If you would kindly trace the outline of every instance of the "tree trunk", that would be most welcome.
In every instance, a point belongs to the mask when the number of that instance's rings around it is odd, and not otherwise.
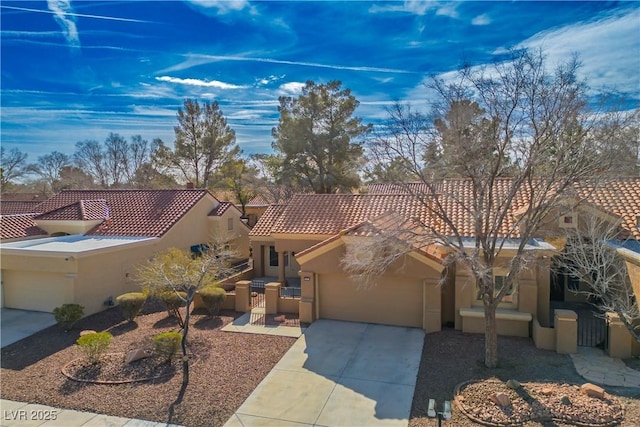
[[[497,367],[498,361],[498,340],[497,335],[496,312],[495,307],[485,302],[484,308],[485,322],[485,366],[489,368],[493,368]]]
[[[182,337],[181,344],[183,355],[183,359],[186,363],[187,354],[187,350],[186,346],[189,327],[190,315],[190,307],[196,292],[189,291],[187,294],[186,305],[186,309],[185,318]]]

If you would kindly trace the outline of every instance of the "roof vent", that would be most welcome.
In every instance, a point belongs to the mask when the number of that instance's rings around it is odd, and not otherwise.
[[[640,228],[640,214],[636,214],[636,227]]]

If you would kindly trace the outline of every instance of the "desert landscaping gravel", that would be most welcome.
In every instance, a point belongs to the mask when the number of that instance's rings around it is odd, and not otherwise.
[[[61,368],[82,356],[74,343],[82,329],[109,330],[114,337],[108,353],[123,354],[133,349],[149,347],[151,338],[157,333],[177,329],[177,322],[151,303],[133,324],[123,321],[117,307],[81,320],[71,332],[65,332],[54,326],[1,350],[1,398],[118,416],[179,424],[190,427],[223,425],[296,340],[292,338],[225,332],[219,330],[242,313],[228,311],[214,318],[198,313],[193,315],[189,334],[194,363],[190,365],[188,386],[182,391],[182,368],[175,363],[175,374],[150,381],[125,384],[96,384],[73,381],[62,374]],[[569,356],[536,349],[530,338],[499,337],[500,367],[488,370],[483,364],[483,336],[447,329],[441,332],[425,335],[422,357],[411,412],[410,427],[434,426],[438,423],[427,415],[428,399],[453,400],[455,386],[471,380],[495,380],[500,384],[512,378],[524,384],[541,382],[546,387],[555,387],[554,393],[571,393],[566,388],[586,382],[575,370]],[[606,392],[618,403],[624,412],[623,427],[640,426],[640,389],[629,389],[605,387]],[[477,402],[471,406],[494,405],[490,401],[491,390],[482,385],[466,390],[466,402]],[[452,419],[442,425],[466,427],[478,425],[452,404]],[[528,422],[524,426],[564,426],[569,424],[547,420]]]
[[[521,383],[542,383],[538,385],[527,385],[531,390],[540,387],[551,388],[553,395],[566,394],[576,402],[584,400],[579,390],[570,386],[583,384],[588,381],[578,375],[569,356],[535,348],[532,340],[528,338],[508,337],[499,337],[499,368],[487,369],[483,364],[484,348],[484,338],[482,334],[464,334],[458,331],[448,329],[441,332],[425,335],[422,357],[411,413],[410,427],[437,426],[435,419],[427,417],[428,401],[431,398],[441,402],[449,399],[452,403],[452,419],[444,422],[444,426],[468,427],[480,425],[464,415],[453,402],[456,386],[471,380],[483,381],[487,380],[496,381],[502,384],[511,379],[516,380]],[[624,419],[620,425],[624,427],[640,427],[640,389],[608,387],[603,388],[621,406],[624,413]],[[498,389],[483,385],[464,390],[465,402],[480,413],[484,410],[495,410],[496,406],[489,398]],[[549,420],[526,422],[518,425],[551,427],[559,426],[576,425]],[[593,415],[585,413],[582,418],[586,426]],[[577,405],[572,411],[578,411],[586,407]],[[504,425],[517,425],[513,422],[505,422]],[[581,419],[578,413],[575,419]]]
[[[73,381],[62,374],[61,367],[82,355],[74,343],[82,329],[109,330],[114,336],[109,353],[124,353],[130,350],[151,346],[150,339],[157,333],[177,329],[177,322],[162,311],[152,312],[138,317],[134,324],[123,321],[118,309],[114,308],[81,320],[71,332],[65,332],[54,326],[2,349],[1,370],[1,396],[5,399],[43,404],[61,408],[95,412],[103,414],[178,424],[190,427],[223,425],[249,395],[295,341],[295,338],[224,332],[219,330],[241,313],[225,312],[213,319],[201,313],[193,315],[189,334],[192,350],[197,356],[197,361],[189,368],[189,384],[181,397],[182,371],[178,365],[175,375],[151,381],[126,384],[96,384]]]

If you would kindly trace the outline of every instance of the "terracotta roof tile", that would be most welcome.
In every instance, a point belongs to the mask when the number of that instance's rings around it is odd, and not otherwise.
[[[99,200],[82,200],[35,216],[35,219],[40,220],[74,221],[81,221],[102,220],[110,218],[109,206],[107,204],[106,200],[103,199]]]
[[[263,237],[271,235],[271,232],[274,225],[276,223],[287,206],[285,205],[270,205],[265,211],[258,221],[250,231],[249,236],[256,237],[261,236]]]
[[[33,219],[33,214],[19,214],[17,215],[4,215],[0,216],[0,239],[4,240],[7,239],[14,239],[38,236],[40,235],[44,236],[48,235],[45,231],[37,227]]]
[[[407,218],[414,218],[422,221],[426,221],[424,206],[414,197],[410,195],[368,195],[346,194],[313,194],[309,195],[297,195],[293,197],[278,220],[273,225],[271,233],[323,235],[331,235],[361,223],[369,219],[377,217],[390,210],[400,214]]]
[[[640,230],[637,217],[640,213],[640,177],[632,177],[634,178],[618,179],[599,183],[596,188],[588,185],[582,185],[578,187],[578,194],[589,202],[594,204],[622,218],[622,227],[632,233],[636,239],[640,240]]]
[[[220,202],[216,207],[209,212],[208,216],[220,216],[224,214],[227,210],[231,208],[235,208],[237,209],[233,203],[229,202]]]
[[[434,195],[426,191],[424,184],[412,184],[410,191],[403,185],[391,184],[369,187],[374,190],[367,194],[295,195],[285,208],[280,207],[263,220],[258,221],[251,235],[266,236],[272,234],[292,234],[331,235],[377,217],[386,212],[394,212],[407,219],[416,219],[447,234],[451,234],[451,227],[446,227],[432,215],[428,215],[425,203],[429,203],[433,206],[439,202],[461,237],[473,237],[474,233],[472,217],[473,187],[471,180],[459,179],[448,179],[437,184]],[[623,218],[623,226],[640,240],[640,230],[637,225],[636,215],[640,215],[640,178],[629,178],[610,181],[602,184],[595,190],[587,185],[577,186],[578,193],[588,201],[610,212]],[[502,236],[519,237],[516,225],[516,213],[525,209],[528,203],[527,188],[523,186],[516,194],[509,207],[508,214],[500,223],[499,231]],[[493,195],[498,202],[505,200],[514,182],[510,178],[496,179]],[[409,195],[408,191],[424,194],[422,202],[416,199],[415,195]]]
[[[85,217],[93,217],[102,215],[101,211],[106,205],[109,209],[108,214],[110,219],[87,233],[87,235],[121,236],[157,237],[164,234],[204,196],[211,193],[203,189],[183,189],[179,190],[65,190],[39,205],[38,211],[48,213],[63,208],[73,209],[72,205],[77,205],[76,209],[83,207]]]
[[[0,215],[12,215],[30,213],[36,213],[36,207],[42,202],[35,200],[26,201],[10,200],[6,200],[2,199],[0,202]]]

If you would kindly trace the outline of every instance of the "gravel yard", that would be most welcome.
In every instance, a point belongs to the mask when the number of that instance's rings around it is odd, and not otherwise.
[[[133,323],[123,322],[117,307],[81,320],[72,332],[65,332],[54,326],[1,350],[1,398],[119,416],[180,424],[190,427],[223,425],[291,346],[296,339],[275,336],[220,332],[220,328],[229,323],[240,313],[224,312],[214,319],[200,313],[193,315],[189,334],[194,363],[190,365],[188,386],[181,397],[182,371],[180,363],[174,364],[175,373],[151,381],[122,384],[96,384],[73,381],[61,373],[62,367],[79,358],[81,354],[74,344],[81,329],[108,330],[115,336],[108,353],[124,353],[132,349],[150,346],[150,338],[160,332],[177,329],[177,322],[157,307],[151,307]],[[541,383],[546,387],[554,387],[554,393],[570,394],[570,384],[586,383],[576,372],[569,356],[536,349],[531,339],[504,337],[499,338],[500,367],[490,370],[483,366],[483,335],[467,334],[449,329],[425,336],[422,359],[413,401],[409,427],[436,426],[436,420],[427,417],[428,398],[453,401],[455,386],[470,380],[517,380],[533,390]],[[640,389],[605,388],[626,414],[621,427],[640,426]],[[474,408],[489,402],[490,385],[480,385],[476,387],[464,387],[464,398]],[[464,427],[477,426],[452,403],[453,418],[442,425]],[[568,424],[552,421],[526,422],[525,426],[563,426]],[[286,319],[294,325],[296,319]]]
[[[233,320],[234,312],[222,312],[219,317],[211,318],[203,314],[193,314],[189,335],[192,349],[197,358],[189,370],[189,383],[183,396],[179,399],[182,381],[182,370],[179,363],[174,375],[146,382],[136,382],[128,384],[98,384],[77,382],[67,378],[61,372],[62,366],[82,356],[74,344],[81,329],[109,330],[114,336],[108,353],[125,353],[132,349],[150,346],[150,338],[160,332],[177,329],[177,322],[162,311],[150,312],[137,318],[135,323],[123,322],[119,310],[115,308],[83,319],[68,334],[55,326],[40,332],[26,339],[2,349],[1,360],[1,398],[126,417],[179,424],[191,427],[204,426],[219,426],[225,423],[294,342],[293,338],[225,332],[218,330]]]
[[[582,384],[586,382],[575,370],[569,355],[560,355],[554,352],[536,349],[531,339],[512,337],[499,337],[500,366],[495,369],[485,368],[483,363],[484,347],[484,338],[482,334],[466,334],[449,329],[438,333],[429,334],[425,336],[422,359],[411,413],[410,427],[432,426],[437,425],[433,418],[427,418],[428,399],[452,400],[452,419],[442,425],[466,427],[478,425],[463,414],[453,402],[455,386],[470,380],[483,380],[494,379],[503,383],[513,378],[521,383],[542,383],[541,385],[527,384],[529,390],[549,387],[553,389],[553,395],[568,394],[576,404],[572,410],[591,410],[593,405],[577,405],[582,399],[581,394],[565,384]],[[603,387],[619,403],[625,413],[625,418],[620,425],[624,427],[636,427],[640,425],[640,389]],[[481,405],[485,405],[490,411],[496,407],[489,399],[494,390],[487,384],[481,384],[480,386],[464,388],[464,394],[467,405],[479,411]],[[559,426],[572,425],[548,420],[529,422],[521,424],[527,426]],[[586,425],[590,417],[585,414],[584,421]]]

